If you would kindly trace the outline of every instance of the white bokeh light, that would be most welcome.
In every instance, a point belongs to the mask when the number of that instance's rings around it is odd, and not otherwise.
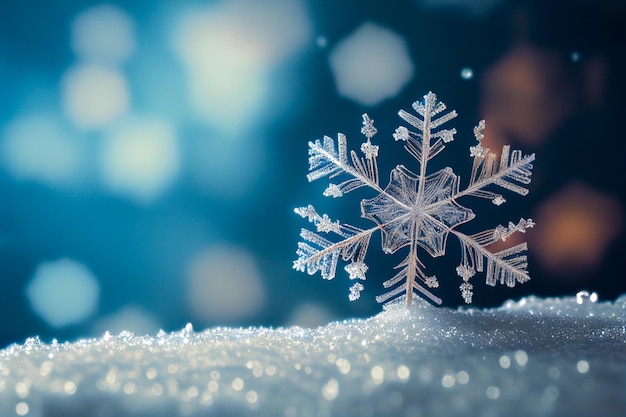
[[[56,261],[43,263],[38,266],[26,290],[27,297],[34,311],[50,325],[57,328],[82,322],[94,312],[97,306],[99,294],[99,286],[98,282],[90,270],[82,264],[73,260],[65,258]]]
[[[469,80],[473,78],[474,76],[474,72],[472,68],[468,67],[463,67],[460,72],[461,78],[465,80]]]
[[[103,185],[112,192],[144,202],[155,198],[171,185],[178,175],[180,168],[180,159],[178,139],[170,124],[162,120],[146,118],[133,118],[122,123],[110,132],[104,139],[101,155],[100,171]]]
[[[55,116],[44,114],[23,115],[9,123],[2,136],[1,153],[4,166],[11,175],[20,180],[32,180],[55,186],[62,186],[73,185],[78,181],[85,166],[85,148],[81,139],[69,133],[61,121]]]
[[[88,64],[71,67],[63,75],[61,84],[64,108],[67,116],[77,127],[84,129],[102,128],[108,125],[127,111],[130,105],[130,95],[126,79],[122,73],[110,67]]]
[[[187,91],[191,109],[197,119],[230,134],[235,134],[248,129],[253,119],[260,118],[270,95],[270,72],[288,57],[306,45],[311,35],[311,23],[302,0],[270,0],[262,2],[251,0],[235,0],[192,10],[179,18],[173,32],[173,42],[174,48],[185,68],[187,77]]]
[[[194,257],[190,263],[187,272],[187,301],[192,314],[197,318],[208,322],[223,320],[235,320],[249,318],[262,309],[265,303],[265,290],[259,270],[253,257],[243,249],[232,246],[217,245],[207,248]]]
[[[305,328],[315,328],[329,323],[336,318],[329,310],[322,305],[310,302],[306,302],[298,305],[289,318],[288,325],[293,326],[297,326]]]
[[[333,74],[338,92],[343,96],[364,105],[372,106],[397,95],[408,83],[414,75],[414,66],[409,54],[408,48],[404,39],[393,31],[372,23],[365,23],[334,47],[330,53],[329,60],[331,70]]]
[[[111,334],[118,334],[123,331],[129,331],[137,335],[143,335],[156,333],[160,328],[158,321],[149,313],[138,307],[133,305],[129,305],[124,307],[110,315],[105,317],[97,322],[94,328],[96,335],[100,335],[107,331]]]
[[[108,4],[103,4],[88,9],[77,15],[71,25],[71,45],[73,50],[78,57],[84,60],[113,65],[121,64],[131,56],[135,48],[134,31],[134,22],[125,11],[115,6]]]

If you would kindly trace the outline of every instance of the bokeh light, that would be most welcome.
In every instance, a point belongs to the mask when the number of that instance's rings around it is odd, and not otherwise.
[[[316,39],[316,45],[320,48],[324,48],[327,46],[328,42],[327,38],[323,36],[318,36]]]
[[[236,1],[219,3],[189,11],[180,17],[173,32],[173,46],[187,73],[187,90],[190,108],[198,120],[229,134],[240,134],[255,119],[262,117],[266,106],[271,99],[270,81],[271,71],[280,63],[307,43],[311,35],[311,24],[303,1],[272,0],[261,3],[249,0]]]
[[[265,306],[266,299],[266,292],[262,277],[256,262],[250,254],[241,248],[225,245],[215,245],[207,248],[198,253],[190,262],[187,273],[187,301],[191,314],[198,320],[204,322],[227,321],[231,322],[251,317]]]
[[[574,106],[573,93],[566,85],[567,81],[563,71],[563,63],[557,53],[534,48],[526,44],[519,44],[508,51],[489,68],[483,80],[483,102],[482,109],[484,118],[488,121],[489,131],[485,142],[491,149],[497,149],[507,143],[519,146],[536,146],[547,139],[554,128],[564,121]]]
[[[619,204],[616,198],[593,189],[579,182],[569,184],[539,206],[535,217],[539,226],[533,234],[531,248],[543,267],[555,277],[580,274],[597,267],[609,246],[618,235],[622,227],[623,219]]]
[[[134,22],[127,13],[118,7],[110,4],[103,4],[88,9],[77,15],[71,26],[71,46],[77,57],[83,60],[108,65],[115,65],[122,64],[131,56],[135,49],[134,28]]]
[[[342,95],[363,105],[372,106],[396,95],[404,88],[414,75],[414,66],[411,60],[406,42],[403,38],[396,33],[384,27],[371,23],[365,23],[344,39],[333,48],[329,55],[330,65],[338,91]]]
[[[101,319],[94,326],[94,333],[97,337],[107,331],[111,334],[118,334],[123,331],[129,331],[136,335],[140,335],[155,334],[160,328],[159,322],[153,315],[139,307],[132,305],[128,305]]]
[[[86,166],[86,149],[81,139],[72,134],[59,118],[48,114],[27,114],[12,120],[3,132],[1,148],[3,164],[6,170],[18,180],[30,180],[54,186],[71,186],[80,181]]]
[[[63,103],[67,117],[79,128],[88,129],[105,127],[126,112],[130,106],[130,93],[125,76],[118,70],[108,67],[89,64],[82,64],[66,70],[61,83],[63,98]]]
[[[326,308],[318,304],[307,302],[299,305],[291,315],[288,322],[288,325],[293,326],[297,326],[305,328],[315,328],[319,326],[324,325],[330,322],[334,319],[334,315]]]
[[[37,268],[27,288],[26,292],[32,308],[36,313],[50,325],[54,327],[62,327],[82,322],[86,319],[96,310],[99,296],[99,286],[98,282],[92,273],[85,265],[73,260],[65,258],[55,261],[42,263]]]
[[[474,77],[474,73],[471,67],[463,67],[461,70],[460,74],[462,79],[467,80],[469,80],[473,78]]]
[[[102,182],[107,189],[114,193],[130,197],[138,201],[149,201],[156,197],[170,186],[175,179],[180,169],[180,158],[178,142],[176,135],[169,123],[156,119],[135,117],[125,121],[113,129],[104,139],[100,166]]]

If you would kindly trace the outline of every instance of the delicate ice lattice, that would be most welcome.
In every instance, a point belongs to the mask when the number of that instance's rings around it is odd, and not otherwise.
[[[400,271],[382,285],[390,291],[376,298],[383,303],[403,293],[409,306],[415,291],[437,304],[442,301],[428,290],[439,287],[436,276],[427,276],[419,252],[424,251],[433,257],[444,256],[448,235],[454,235],[462,247],[462,260],[456,271],[463,281],[459,287],[465,303],[472,303],[473,285],[468,281],[478,272],[486,272],[486,284],[494,286],[499,282],[510,287],[530,280],[527,272],[526,243],[521,243],[497,252],[491,252],[488,247],[498,241],[504,241],[515,232],[524,232],[535,225],[530,218],[468,236],[456,227],[475,218],[473,211],[461,205],[456,200],[469,196],[490,199],[496,206],[506,202],[503,196],[486,188],[497,186],[525,196],[529,190],[523,186],[530,183],[534,154],[523,156],[520,150],[510,151],[510,146],[504,146],[499,158],[481,145],[486,122],[482,121],[473,129],[477,144],[469,149],[474,162],[468,186],[460,191],[460,179],[449,167],[431,174],[427,172],[427,162],[441,152],[446,144],[454,140],[455,129],[439,129],[442,125],[457,116],[455,111],[443,113],[447,107],[429,92],[422,101],[412,104],[418,116],[402,110],[398,113],[416,132],[404,126],[398,127],[393,135],[395,140],[405,142],[405,150],[419,162],[419,175],[400,164],[391,171],[389,184],[384,189],[380,186],[377,161],[379,147],[371,142],[377,131],[368,115],[364,114],[362,132],[367,139],[361,146],[362,158],[354,150],[348,154],[346,136],[338,134],[337,143],[329,137],[309,143],[309,182],[325,177],[333,178],[345,177],[341,183],[330,183],[323,195],[336,198],[361,187],[369,187],[379,195],[361,201],[361,215],[377,224],[368,230],[331,220],[327,214],[319,215],[313,206],[297,208],[295,212],[315,225],[316,232],[304,229],[300,232],[304,242],[299,243],[294,268],[312,275],[319,271],[324,279],[334,279],[339,258],[348,263],[345,267],[350,279],[365,280],[368,267],[364,262],[372,234],[380,229],[382,236],[382,245],[384,253],[394,253],[405,247],[409,248],[407,256],[396,268]],[[357,282],[350,289],[350,300],[358,299],[363,288],[362,282]],[[327,237],[328,233],[339,236],[337,243]]]
[[[318,329],[288,328],[215,328],[196,333],[190,325],[177,332],[140,337],[127,332],[71,343],[43,343],[36,337],[0,351],[0,416],[58,417],[267,416],[277,417],[329,416],[409,416],[626,416],[626,295],[613,303],[597,301],[594,295],[582,293],[575,298],[543,299],[531,297],[491,310],[437,308],[418,298],[409,309],[397,302],[389,304],[382,313],[370,319],[331,323]]]

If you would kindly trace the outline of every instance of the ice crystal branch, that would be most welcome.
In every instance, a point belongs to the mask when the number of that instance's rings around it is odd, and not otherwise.
[[[380,230],[383,251],[391,255],[408,247],[404,260],[394,268],[399,271],[382,285],[389,290],[376,298],[382,303],[403,295],[411,306],[413,295],[418,294],[440,305],[442,300],[429,291],[440,286],[437,277],[428,275],[420,258],[424,252],[434,258],[445,254],[448,236],[452,234],[459,241],[462,251],[460,264],[455,269],[462,281],[459,288],[465,303],[471,303],[474,288],[470,281],[478,272],[485,272],[487,285],[495,286],[497,282],[510,286],[528,281],[526,244],[522,243],[497,252],[491,252],[487,247],[498,241],[504,241],[514,233],[523,233],[534,225],[532,219],[520,219],[517,224],[512,222],[469,236],[456,229],[476,217],[473,211],[459,204],[456,200],[470,196],[489,199],[496,205],[506,203],[504,197],[492,189],[500,188],[522,195],[527,195],[535,154],[523,155],[519,150],[511,151],[509,146],[503,146],[500,158],[482,146],[484,119],[474,129],[475,145],[468,148],[473,165],[468,186],[461,191],[459,178],[450,167],[428,174],[428,162],[454,140],[456,129],[445,129],[440,127],[458,115],[455,111],[446,112],[446,106],[430,91],[423,100],[413,103],[414,114],[401,110],[398,115],[409,125],[398,127],[393,135],[394,140],[404,142],[404,149],[417,160],[420,172],[416,174],[401,164],[391,171],[389,183],[384,189],[380,186],[377,159],[380,147],[371,143],[377,132],[373,120],[365,113],[361,132],[367,140],[360,147],[361,157],[354,150],[348,153],[346,135],[339,134],[336,142],[328,136],[309,144],[309,182],[326,177],[330,180],[323,196],[338,198],[358,188],[367,187],[376,193],[375,197],[361,200],[361,216],[372,221],[376,225],[368,229],[362,229],[330,219],[326,214],[319,215],[312,205],[295,209],[297,214],[313,223],[315,230],[302,229],[294,268],[312,275],[319,271],[324,279],[333,279],[340,259],[347,263],[345,269],[351,280],[358,280],[350,289],[349,300],[359,299],[368,268],[364,262],[372,234]]]

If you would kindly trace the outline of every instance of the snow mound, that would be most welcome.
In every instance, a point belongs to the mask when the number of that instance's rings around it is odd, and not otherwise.
[[[553,416],[626,415],[626,295],[614,302],[597,303],[581,292],[577,297],[543,299],[530,297],[489,310],[436,308],[418,299],[411,308],[404,308],[401,300],[371,319],[336,322],[315,329],[291,328],[214,328],[196,333],[190,324],[180,331],[140,337],[128,332],[73,342],[47,344],[34,337],[0,351],[0,415],[57,416],[234,416],[259,415],[292,417],[301,416]]]

